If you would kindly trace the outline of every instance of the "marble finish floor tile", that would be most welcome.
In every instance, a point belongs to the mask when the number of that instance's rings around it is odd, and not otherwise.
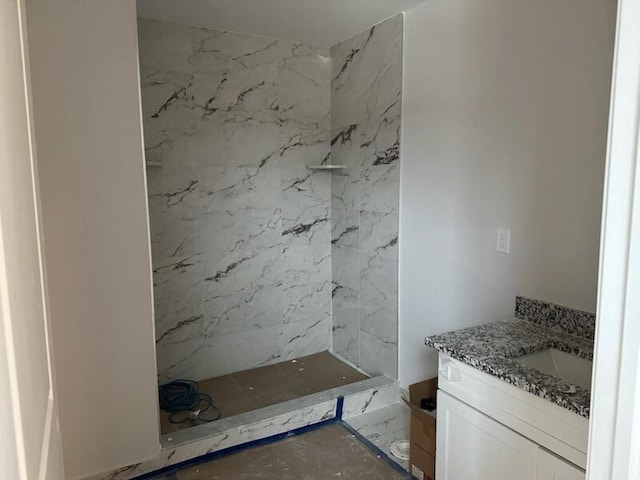
[[[285,362],[204,380],[199,382],[200,392],[209,394],[222,411],[222,418],[226,418],[260,408],[363,380],[369,377],[325,351],[320,353]],[[190,423],[171,424],[168,412],[160,411],[161,428],[162,435],[194,426]]]
[[[390,458],[406,470],[408,470],[408,461],[393,456],[390,452],[390,448],[392,443],[397,440],[409,440],[411,411],[409,407],[402,402],[398,402],[385,407],[350,418],[346,422],[385,453]]]
[[[249,449],[177,472],[177,480],[252,479],[269,479],[296,480],[300,479],[317,480],[332,478],[378,480],[391,480],[408,478],[392,468],[353,436],[350,432],[338,424],[333,424],[269,444]]]

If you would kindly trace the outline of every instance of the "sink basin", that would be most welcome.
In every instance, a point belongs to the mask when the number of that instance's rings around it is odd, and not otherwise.
[[[555,349],[548,349],[513,359],[521,364],[535,369],[546,374],[553,376],[566,382],[589,390],[591,390],[592,361]]]

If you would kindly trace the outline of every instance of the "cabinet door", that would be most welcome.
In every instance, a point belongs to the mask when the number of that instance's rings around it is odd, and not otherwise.
[[[538,475],[537,480],[584,480],[586,476],[584,471],[573,465],[541,449],[539,453],[538,464]]]
[[[436,479],[441,480],[536,480],[537,460],[539,447],[534,443],[458,400],[439,390],[438,395],[438,415],[436,457]]]

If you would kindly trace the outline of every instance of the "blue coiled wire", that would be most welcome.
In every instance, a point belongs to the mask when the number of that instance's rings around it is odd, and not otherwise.
[[[169,421],[175,424],[190,421],[195,424],[214,421],[220,418],[222,414],[221,410],[215,406],[210,395],[203,393],[199,393],[199,386],[197,382],[190,380],[179,379],[159,386],[159,398],[160,408],[169,413]],[[208,418],[202,414],[212,408],[217,413],[212,417]]]

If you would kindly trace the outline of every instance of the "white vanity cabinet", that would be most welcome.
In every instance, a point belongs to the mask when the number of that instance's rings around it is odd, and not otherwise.
[[[540,448],[537,465],[537,480],[584,480],[586,476],[584,471]]]
[[[586,440],[588,424],[587,419],[499,380],[441,354],[439,373],[438,412],[436,455],[436,479],[441,480],[585,480],[585,472],[580,468],[586,461]]]
[[[436,479],[441,480],[536,480],[536,468],[538,448],[536,444],[521,436],[506,427],[456,399],[441,391],[438,394],[438,414],[436,456]]]

